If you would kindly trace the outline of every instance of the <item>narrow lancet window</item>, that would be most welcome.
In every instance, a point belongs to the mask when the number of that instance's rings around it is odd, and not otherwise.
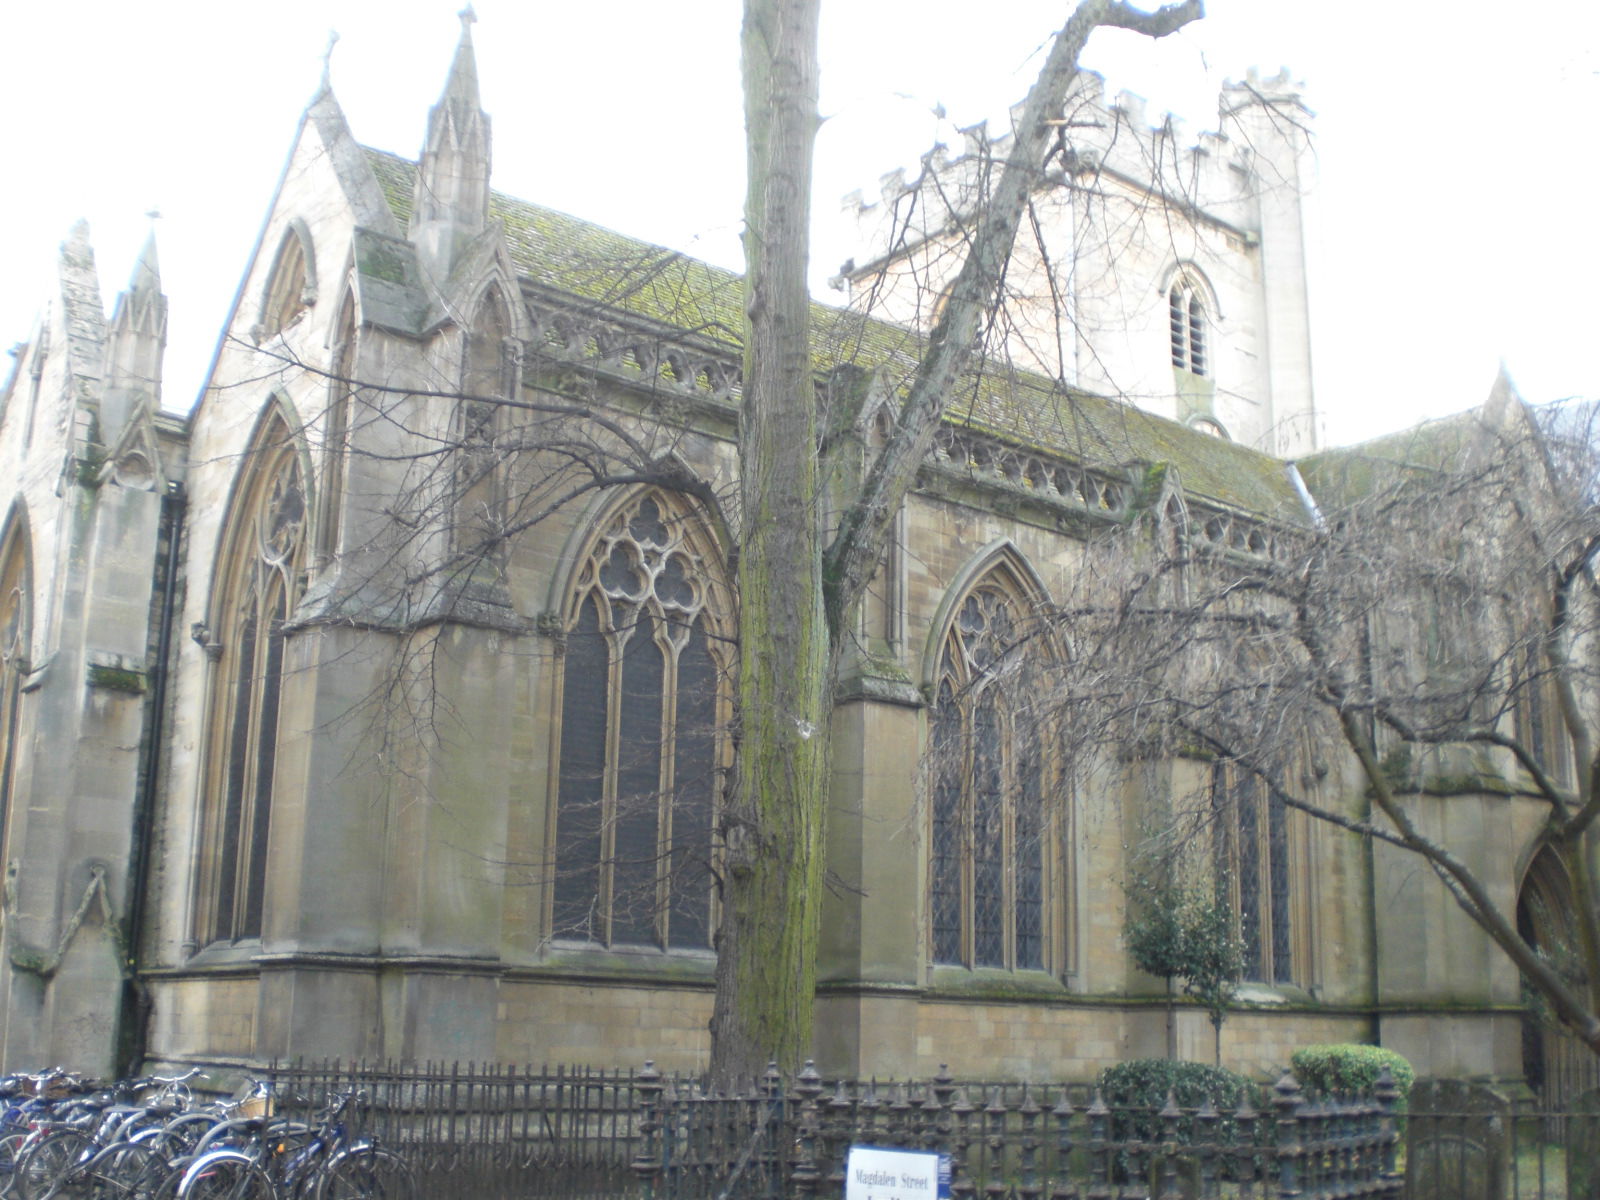
[[[196,939],[200,944],[260,937],[264,926],[272,803],[278,752],[286,644],[285,625],[299,598],[306,562],[306,496],[300,456],[283,420],[269,419],[243,460],[243,471],[227,525],[216,583],[217,683],[208,739],[210,762],[203,808]]]

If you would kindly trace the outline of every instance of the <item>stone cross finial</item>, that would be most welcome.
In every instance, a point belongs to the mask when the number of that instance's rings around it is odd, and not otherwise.
[[[338,31],[330,29],[326,48],[322,60],[322,70],[321,87],[326,90],[330,87],[330,73],[331,57],[335,46],[339,39]]]
[[[465,32],[466,28],[477,21],[475,11],[470,3],[457,14],[462,23]]]

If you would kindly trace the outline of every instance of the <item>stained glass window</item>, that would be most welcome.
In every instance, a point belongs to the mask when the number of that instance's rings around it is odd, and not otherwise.
[[[1245,979],[1267,983],[1290,983],[1294,980],[1292,858],[1290,814],[1281,797],[1256,776],[1231,763],[1218,763],[1213,767],[1212,792],[1218,886],[1233,913],[1243,954]]]
[[[635,496],[605,521],[580,569],[565,641],[552,911],[552,936],[612,946],[709,949],[714,925],[712,876],[716,798],[725,752],[722,733],[728,669],[727,602],[720,561],[704,523],[677,497],[652,490]]]
[[[1000,573],[993,573],[964,599],[945,639],[932,726],[932,752],[929,908],[933,962],[1001,969],[1043,969],[1047,964],[1048,925],[1045,895],[1054,857],[1050,852],[1052,815],[1047,812],[1046,763],[1038,730],[1018,716],[1009,690],[1001,685],[1006,660],[1017,653],[1020,598]]]
[[[244,475],[227,526],[214,603],[220,652],[209,743],[211,762],[199,871],[201,904],[196,914],[196,940],[201,943],[259,937],[263,927],[273,784],[277,757],[287,618],[301,594],[306,554],[306,498],[300,461],[283,420],[274,418],[265,425],[245,459]]]

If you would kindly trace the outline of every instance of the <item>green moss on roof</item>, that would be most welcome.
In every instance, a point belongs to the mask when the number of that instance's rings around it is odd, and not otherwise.
[[[1305,518],[1279,460],[1235,443],[1202,434],[1122,402],[1065,387],[1044,378],[985,361],[964,377],[947,407],[947,420],[1025,448],[1058,455],[1112,472],[1136,463],[1170,463],[1187,494],[1274,519],[1299,523]],[[738,352],[742,309],[741,276],[680,253],[640,241],[561,212],[493,192],[490,216],[502,223],[511,260],[528,281],[572,295],[575,303],[631,314]],[[925,345],[922,336],[901,327],[829,306],[814,303],[812,317],[818,369],[824,371],[845,363],[882,372],[887,382],[900,388],[908,384]],[[417,165],[411,161],[369,148],[367,158],[401,228],[409,224]]]
[[[1378,491],[1394,488],[1412,480],[1424,480],[1439,473],[1460,470],[1473,450],[1482,446],[1485,434],[1484,415],[1480,409],[1472,409],[1361,443],[1326,451],[1301,459],[1297,465],[1311,493],[1325,506],[1349,505]]]

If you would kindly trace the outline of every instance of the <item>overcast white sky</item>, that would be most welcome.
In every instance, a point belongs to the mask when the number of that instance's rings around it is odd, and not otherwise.
[[[1086,59],[1123,87],[1187,118],[1195,131],[1212,124],[1221,80],[1288,65],[1317,111],[1321,181],[1315,200],[1313,303],[1318,402],[1340,442],[1479,403],[1503,358],[1528,400],[1600,395],[1595,365],[1600,339],[1600,158],[1600,7],[1591,0],[1553,0],[1520,18],[1483,0],[1464,3],[1210,0],[1208,19],[1158,46],[1121,30],[1097,33]],[[340,32],[331,78],[357,138],[369,144],[415,156],[457,38],[459,0],[144,0],[59,0],[9,10],[0,61],[0,111],[7,113],[10,170],[0,200],[8,247],[0,263],[0,342],[25,340],[51,287],[55,249],[77,217],[88,218],[108,299],[123,285],[154,210],[165,288],[172,302],[165,407],[190,407],[302,111],[316,87],[329,29]],[[737,268],[743,166],[737,70],[738,0],[609,0],[605,3],[478,0],[475,33],[485,106],[493,118],[496,187]],[[824,6],[824,130],[818,142],[818,222],[830,223],[840,197],[953,133],[930,113],[937,102],[960,124],[1002,113],[1026,92],[1033,54],[1065,16],[1069,0],[833,0]],[[822,231],[817,258],[830,271],[849,251]]]

